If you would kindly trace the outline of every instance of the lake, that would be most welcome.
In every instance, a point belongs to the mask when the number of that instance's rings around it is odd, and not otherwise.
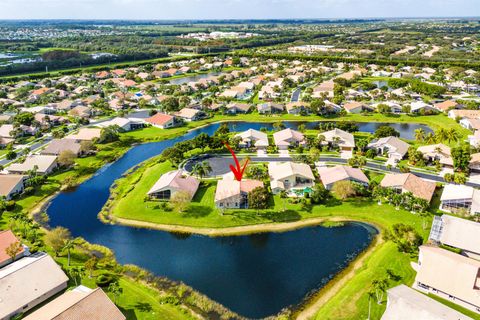
[[[102,168],[94,176],[71,191],[61,193],[53,199],[47,210],[51,226],[63,226],[69,229],[73,236],[80,236],[90,242],[107,246],[114,251],[119,262],[125,264],[135,264],[161,276],[182,281],[242,315],[253,318],[259,318],[278,313],[282,308],[300,303],[308,293],[321,287],[359,253],[367,247],[376,233],[374,229],[366,225],[353,223],[333,228],[316,227],[281,233],[270,233],[242,236],[211,238],[201,236],[179,237],[166,232],[104,224],[97,219],[97,215],[109,197],[109,187],[128,169],[160,153],[177,142],[193,138],[201,133],[213,134],[220,124],[216,123],[189,132],[174,139],[135,146],[117,161]],[[229,123],[230,129],[240,131],[253,127],[258,128],[272,124],[239,122]],[[296,123],[284,122],[291,127]]]

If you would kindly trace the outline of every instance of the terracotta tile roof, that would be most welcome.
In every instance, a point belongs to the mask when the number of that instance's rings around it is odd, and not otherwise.
[[[168,122],[172,120],[174,117],[170,115],[161,113],[157,113],[151,117],[146,119],[147,122],[156,125],[163,125]]]
[[[1,265],[10,260],[11,260],[10,256],[6,253],[6,249],[13,243],[19,242],[19,241],[16,237],[11,230],[7,230],[3,231],[0,231],[0,265]],[[24,252],[24,248],[22,246],[20,253]]]
[[[436,186],[435,182],[429,182],[422,179],[410,173],[406,173],[402,174],[386,174],[382,180],[380,185],[383,187],[396,187],[405,189],[407,191],[412,193],[415,197],[424,199],[430,202],[435,190]]]

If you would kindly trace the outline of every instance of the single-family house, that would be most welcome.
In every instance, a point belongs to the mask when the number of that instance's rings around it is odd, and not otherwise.
[[[268,171],[270,179],[271,190],[275,195],[283,190],[288,191],[294,189],[298,190],[312,187],[314,185],[315,177],[309,165],[304,163],[286,162],[281,163],[277,162],[270,162],[268,166]]]
[[[264,187],[263,182],[256,180],[245,180],[239,181],[232,179],[224,179],[218,181],[216,190],[215,194],[215,198],[214,202],[216,207],[222,209],[236,209],[241,208],[245,209],[249,207],[248,204],[248,193],[255,189],[255,188]]]
[[[413,113],[417,113],[422,112],[435,110],[432,105],[426,103],[422,101],[415,101],[410,104],[410,111]]]
[[[205,114],[204,112],[200,110],[191,108],[182,108],[181,110],[174,114],[178,117],[184,120],[189,122],[191,121],[195,121],[199,120],[206,115]]]
[[[392,165],[401,160],[402,160],[407,153],[410,146],[409,144],[394,136],[389,136],[375,140],[369,143],[367,147],[376,150],[378,154],[382,154],[383,155],[387,154],[389,159],[388,159],[387,163]]]
[[[170,128],[174,126],[175,124],[175,119],[173,116],[166,114],[160,113],[158,113],[149,118],[145,119],[146,122],[149,123],[154,126],[163,129]]]
[[[91,108],[86,106],[80,105],[78,105],[70,110],[68,113],[71,116],[84,118],[88,118],[92,116],[92,112]]]
[[[451,213],[460,213],[464,212],[469,213],[473,215],[480,213],[480,190],[474,188],[466,185],[446,184],[444,187],[440,200],[441,202],[439,209],[446,212]]]
[[[347,113],[357,114],[367,109],[367,107],[364,103],[355,101],[351,102],[349,102],[343,105],[343,107]]]
[[[303,113],[307,113],[309,110],[309,103],[305,102],[297,101],[295,102],[290,102],[286,104],[286,107],[287,113],[297,115]]]
[[[95,320],[126,320],[125,315],[118,309],[101,288],[91,289],[84,286],[79,286],[71,290],[66,292],[22,319],[27,320],[78,320],[82,319]]]
[[[463,127],[467,129],[476,132],[474,131],[480,130],[480,118],[462,118],[459,122],[459,124]]]
[[[253,129],[249,129],[245,131],[235,135],[235,137],[239,137],[241,140],[239,144],[240,147],[246,148],[255,147],[259,149],[265,149],[269,144],[268,137],[266,133]]]
[[[304,136],[301,132],[288,128],[283,130],[282,130],[273,134],[275,145],[281,150],[285,150],[289,148],[291,146],[295,147],[298,146],[302,146],[306,145],[306,141]]]
[[[459,105],[456,101],[451,100],[447,100],[442,102],[434,104],[433,107],[437,110],[441,112],[447,113],[452,109],[456,109],[460,106]]]
[[[332,80],[329,81],[324,81],[314,88],[313,87],[313,92],[312,97],[317,98],[321,98],[323,95],[327,98],[333,98],[334,92],[335,82]]]
[[[351,167],[347,166],[338,165],[333,167],[318,167],[317,170],[319,174],[321,181],[327,190],[331,190],[336,182],[343,181],[349,181],[361,184],[365,186],[369,186],[369,180],[367,176],[363,173],[361,169]]]
[[[429,145],[418,147],[417,151],[423,154],[424,158],[429,162],[439,161],[442,166],[449,167],[453,167],[453,159],[451,155],[451,148],[441,143],[437,144]]]
[[[327,145],[337,148],[340,148],[340,151],[343,158],[348,158],[352,157],[353,151],[355,144],[354,136],[350,133],[340,129],[336,128],[329,131],[323,132],[318,135],[319,137],[323,136],[325,140],[321,143]]]
[[[419,249],[419,253],[418,264],[413,267],[417,272],[413,287],[423,292],[435,295],[466,308],[480,313],[480,288],[478,284],[480,283],[480,261],[469,258],[448,250],[432,246],[422,245]]]
[[[480,146],[480,130],[476,130],[473,135],[469,135],[468,137],[468,141],[471,146],[475,148],[478,148],[476,147]]]
[[[16,195],[22,193],[24,189],[24,184],[26,177],[22,175],[15,175],[11,174],[9,175],[0,175],[0,197],[4,197],[8,200],[12,199]]]
[[[460,119],[465,118],[480,118],[480,110],[475,110],[463,109],[461,110],[455,109],[448,111],[448,117],[455,120],[458,118]]]
[[[63,152],[66,151],[70,151],[77,156],[79,156],[82,152],[81,144],[76,140],[72,139],[53,139],[41,153],[43,155],[53,155],[57,156]]]
[[[250,105],[246,103],[242,103],[232,102],[233,103],[229,103],[226,107],[228,113],[231,114],[244,113],[248,113],[250,110]]]
[[[67,287],[68,278],[65,274],[52,258],[45,253],[39,252],[22,258],[0,269],[0,319],[9,319],[14,316],[28,311],[43,302],[57,294]]]
[[[191,200],[195,194],[198,189],[200,182],[195,178],[191,176],[185,175],[182,170],[176,170],[165,173],[159,179],[151,188],[148,192],[147,195],[152,198],[160,200],[169,200],[176,193],[181,191],[189,193]]]
[[[427,181],[411,173],[407,173],[395,174],[391,174],[386,174],[382,180],[380,184],[382,187],[389,188],[394,190],[398,193],[404,193],[408,192],[412,193],[415,197],[426,200],[428,202],[430,202],[434,193],[436,188],[436,183]]]
[[[386,309],[381,318],[381,320],[456,320],[473,320],[471,318],[409,287],[402,284],[387,290],[387,302]]]
[[[480,237],[478,236],[480,233],[480,223],[473,221],[445,214],[441,216],[434,216],[430,233],[429,239],[435,243],[461,249],[463,254],[476,259],[479,260],[480,256]]]
[[[103,128],[113,126],[118,126],[121,130],[126,131],[130,131],[142,128],[144,127],[144,123],[134,118],[127,118],[117,117],[99,124],[96,125]]]
[[[0,269],[7,265],[24,256],[29,254],[29,248],[23,245],[20,246],[18,251],[14,258],[7,254],[7,250],[12,244],[21,243],[11,230],[0,230]]]
[[[41,175],[45,175],[51,173],[57,166],[57,156],[53,155],[31,155],[26,157],[25,161],[22,163],[14,163],[7,167],[6,169],[9,173],[14,174],[24,174],[35,169],[37,173]]]
[[[285,107],[283,104],[279,103],[265,102],[267,103],[262,103],[257,105],[257,110],[259,114],[282,113],[285,109]]]
[[[66,136],[64,139],[69,139],[77,141],[92,141],[101,137],[101,129],[97,128],[80,128],[78,132],[74,134]]]

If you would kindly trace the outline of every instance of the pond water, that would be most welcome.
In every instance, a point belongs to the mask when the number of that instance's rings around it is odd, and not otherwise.
[[[274,314],[286,306],[297,304],[311,291],[319,288],[360,252],[367,247],[376,231],[367,225],[351,223],[341,227],[329,228],[317,227],[282,233],[269,233],[246,236],[211,238],[200,236],[183,237],[160,231],[102,224],[96,217],[109,197],[109,187],[128,169],[160,153],[177,142],[190,139],[203,132],[211,135],[219,127],[218,123],[191,131],[174,139],[135,146],[117,161],[102,168],[93,177],[69,192],[63,192],[53,199],[47,211],[51,226],[63,226],[69,229],[73,236],[80,236],[90,242],[107,246],[114,251],[120,263],[136,264],[160,276],[182,281],[200,291],[234,311],[248,317],[259,318]],[[229,124],[231,130],[244,130],[251,127],[259,128],[268,124],[238,122]]]
[[[191,82],[195,82],[212,76],[216,76],[220,75],[220,72],[212,72],[208,73],[200,74],[195,75],[178,78],[173,79],[169,81],[171,83],[169,84],[180,85],[185,84]]]

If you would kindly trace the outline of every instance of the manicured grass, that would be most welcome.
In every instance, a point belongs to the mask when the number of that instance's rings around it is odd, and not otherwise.
[[[440,128],[453,128],[457,130],[460,135],[459,141],[464,141],[471,132],[461,126],[455,121],[442,114],[427,116],[389,115],[385,115],[377,113],[365,114],[350,114],[340,117],[322,117],[313,115],[303,116],[289,114],[275,115],[263,115],[253,112],[253,113],[238,115],[216,115],[210,118],[199,121],[189,122],[186,126],[177,128],[165,129],[160,129],[155,127],[151,127],[126,133],[123,135],[144,141],[163,140],[183,134],[190,129],[221,121],[269,122],[288,121],[341,121],[364,122],[408,123],[418,123],[427,125],[433,130],[437,130]],[[363,133],[355,133],[360,137]]]
[[[274,195],[270,208],[259,212],[255,210],[242,210],[238,209],[226,210],[223,216],[215,207],[213,202],[216,181],[203,182],[191,204],[191,208],[187,212],[181,213],[173,211],[168,212],[162,209],[157,201],[144,201],[148,191],[162,174],[173,169],[170,163],[153,160],[147,162],[145,166],[117,181],[114,190],[114,199],[110,213],[117,217],[163,224],[170,224],[200,227],[216,228],[249,225],[263,223],[286,221],[296,221],[302,219],[316,217],[324,217],[328,218],[339,217],[350,218],[355,220],[372,221],[380,225],[388,227],[395,223],[405,222],[421,228],[421,218],[417,215],[396,209],[389,205],[378,205],[370,200],[358,199],[341,203],[337,200],[333,200],[326,205],[314,206],[307,211],[303,209],[301,204],[295,204]],[[374,179],[382,177],[374,173],[370,173]]]
[[[410,260],[409,256],[399,252],[396,247],[391,241],[378,246],[374,251],[365,261],[360,269],[356,271],[355,276],[325,304],[318,311],[314,319],[322,320],[329,319],[349,319],[353,320],[362,319],[367,319],[369,299],[366,293],[372,289],[371,282],[375,279],[381,279],[385,277],[386,271],[388,269],[392,270],[400,279],[396,281],[391,280],[389,286],[393,287],[401,283],[411,285],[415,277],[415,272],[410,266]],[[382,304],[377,304],[375,296],[371,299],[371,319],[380,319],[386,307],[386,293]]]
[[[161,304],[158,299],[159,293],[156,291],[146,286],[140,284],[127,278],[122,278],[119,283],[123,290],[123,294],[117,299],[117,303],[129,320],[139,319],[150,320],[163,319],[168,320],[193,319],[193,317],[181,308],[170,304]],[[114,297],[110,294],[112,301]]]
[[[125,276],[120,276],[119,280],[119,284],[123,291],[116,299],[116,303],[119,308],[129,320],[148,320],[165,319],[169,320],[194,319],[187,310],[178,305],[164,303],[160,303],[160,292],[139,281],[134,280]],[[98,275],[105,272],[111,273],[114,271],[100,268],[94,272],[90,278],[87,270],[81,279],[81,284],[90,288],[97,287],[95,280]],[[90,257],[81,250],[77,248],[71,251],[71,266],[83,266],[84,262]],[[68,270],[66,253],[64,252],[54,259],[61,265],[64,270]],[[115,298],[112,293],[108,292],[107,288],[103,288],[113,302]],[[75,287],[75,282],[71,279],[68,284],[70,289]],[[53,258],[55,253],[49,252]]]
[[[327,220],[344,219],[372,223],[382,230],[391,228],[393,224],[402,223],[413,226],[426,240],[430,231],[422,226],[430,226],[432,217],[425,217],[402,210],[397,210],[389,204],[378,205],[369,199],[354,199],[343,202],[334,199],[325,205],[318,205],[306,210],[299,204],[294,204],[277,196],[273,197],[271,207],[266,210],[226,210],[223,216],[213,205],[215,181],[204,182],[192,202],[189,211],[181,213],[175,211],[165,212],[156,201],[144,201],[146,193],[149,189],[162,174],[172,169],[170,163],[152,162],[118,181],[111,213],[117,217],[150,222],[154,223],[206,228],[218,228],[290,221],[292,222],[315,217],[323,217]],[[402,283],[409,285],[413,283],[415,273],[409,264],[417,258],[399,252],[393,242],[380,242],[368,256],[360,269],[356,270],[354,276],[320,308],[315,319],[366,319],[368,311],[368,292],[372,287],[372,280],[386,278],[386,269],[391,270],[398,278],[389,282],[389,288]],[[379,319],[385,308],[386,295],[381,305],[372,300],[372,319]],[[382,175],[371,172],[371,178],[375,180],[380,179]],[[336,283],[334,279],[326,288]]]

